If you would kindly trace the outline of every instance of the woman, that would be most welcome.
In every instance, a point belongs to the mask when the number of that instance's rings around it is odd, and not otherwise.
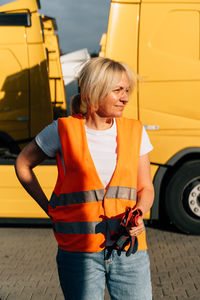
[[[55,236],[58,242],[58,250],[57,259],[59,278],[64,295],[66,300],[87,300],[104,299],[105,281],[107,284],[111,299],[139,300],[152,299],[149,262],[147,250],[143,217],[152,206],[154,194],[150,173],[149,152],[153,149],[146,133],[139,121],[122,118],[123,111],[129,100],[129,93],[133,90],[134,82],[130,69],[124,64],[116,62],[107,58],[94,58],[85,64],[80,73],[79,77],[80,95],[75,96],[72,102],[72,108],[73,116],[59,119],[47,127],[28,145],[23,149],[16,161],[16,173],[22,185],[52,219]],[[141,210],[142,214],[138,219],[137,226],[127,227],[128,235],[138,239],[138,251],[126,257],[126,251],[119,252],[115,247],[120,221],[128,207]],[[49,203],[33,172],[33,168],[49,157],[57,156],[58,178],[52,197]]]

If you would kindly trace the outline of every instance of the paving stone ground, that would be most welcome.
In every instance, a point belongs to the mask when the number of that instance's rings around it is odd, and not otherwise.
[[[51,228],[41,228],[22,227],[18,228],[8,227],[0,227],[0,300],[64,300],[60,287],[57,274],[55,258],[57,249],[57,245],[52,232]],[[151,262],[151,271],[154,300],[200,300],[200,236],[191,236],[182,234],[177,232],[172,229],[161,229],[154,226],[147,226],[147,232],[150,258]],[[106,290],[105,300],[110,299]]]

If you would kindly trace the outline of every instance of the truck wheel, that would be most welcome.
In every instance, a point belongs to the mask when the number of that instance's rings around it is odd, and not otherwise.
[[[169,218],[175,226],[183,232],[193,234],[200,234],[200,163],[199,159],[194,161],[190,161],[183,164],[171,177],[167,185],[165,192],[165,206],[166,212]]]

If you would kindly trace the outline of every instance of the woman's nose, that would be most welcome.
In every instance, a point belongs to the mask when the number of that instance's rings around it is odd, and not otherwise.
[[[122,96],[121,94],[120,100],[124,102],[128,102],[129,100],[128,92],[127,91],[123,91]]]

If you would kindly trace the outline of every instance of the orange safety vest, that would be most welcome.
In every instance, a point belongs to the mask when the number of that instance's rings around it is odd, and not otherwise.
[[[121,219],[127,207],[134,207],[137,196],[137,175],[138,163],[142,130],[142,125],[140,121],[123,118],[116,118],[117,132],[117,149],[118,154],[116,167],[108,187],[105,189],[96,171],[88,146],[83,117],[79,114],[65,118],[58,119],[58,128],[61,144],[65,169],[58,154],[57,156],[58,176],[56,185],[49,204],[49,213],[53,222],[54,233],[60,248],[67,251],[82,252],[98,252],[104,249],[106,245],[106,234],[109,229],[111,236],[116,233]],[[138,238],[138,250],[143,250],[147,249],[145,231]]]

